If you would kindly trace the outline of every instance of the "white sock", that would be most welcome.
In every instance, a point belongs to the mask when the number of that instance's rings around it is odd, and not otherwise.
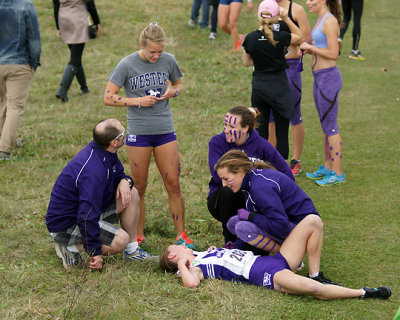
[[[128,244],[125,249],[126,253],[130,254],[134,252],[138,247],[139,246],[137,241],[129,243]]]
[[[68,251],[72,252],[73,253],[79,253],[79,251],[76,246],[77,245],[71,245],[66,247]]]
[[[366,292],[363,288],[361,288],[362,292],[362,297],[364,297]]]
[[[309,274],[310,279],[311,278],[314,278],[318,276],[319,274],[319,272],[313,274]]]

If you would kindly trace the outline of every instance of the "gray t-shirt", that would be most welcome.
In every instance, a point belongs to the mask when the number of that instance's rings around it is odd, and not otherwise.
[[[181,71],[173,55],[166,52],[162,53],[158,60],[154,63],[149,62],[141,58],[137,51],[124,58],[120,62],[109,76],[110,81],[119,87],[124,87],[125,91],[127,97],[142,97],[148,95],[152,95],[160,97],[164,94],[167,88],[167,79],[173,83],[183,76]],[[172,115],[169,100],[159,101],[151,107],[147,107],[129,106],[127,114],[128,132],[129,135],[147,135],[164,134],[174,132]]]

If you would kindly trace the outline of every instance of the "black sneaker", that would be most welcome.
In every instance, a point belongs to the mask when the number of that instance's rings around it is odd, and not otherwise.
[[[321,283],[324,284],[338,285],[340,284],[336,283],[325,277],[324,278],[323,272],[319,272],[318,276],[314,277],[309,277],[311,276],[307,275],[308,278],[312,279]]]
[[[391,288],[390,288],[386,286],[382,286],[384,287],[373,288],[365,287],[361,288],[365,290],[365,294],[363,297],[364,299],[368,298],[372,298],[387,299],[391,296],[392,292]]]

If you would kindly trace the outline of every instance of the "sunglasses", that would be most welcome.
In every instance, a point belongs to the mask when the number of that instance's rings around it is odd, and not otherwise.
[[[110,141],[110,142],[114,140],[116,140],[120,138],[125,136],[125,130],[124,128],[123,132],[116,137]]]

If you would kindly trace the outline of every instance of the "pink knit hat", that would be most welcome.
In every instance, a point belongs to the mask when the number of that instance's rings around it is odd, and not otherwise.
[[[274,17],[278,15],[279,15],[279,6],[275,0],[265,0],[261,2],[258,9],[258,14],[260,17],[267,18]],[[262,14],[262,12],[267,12],[270,14]]]

